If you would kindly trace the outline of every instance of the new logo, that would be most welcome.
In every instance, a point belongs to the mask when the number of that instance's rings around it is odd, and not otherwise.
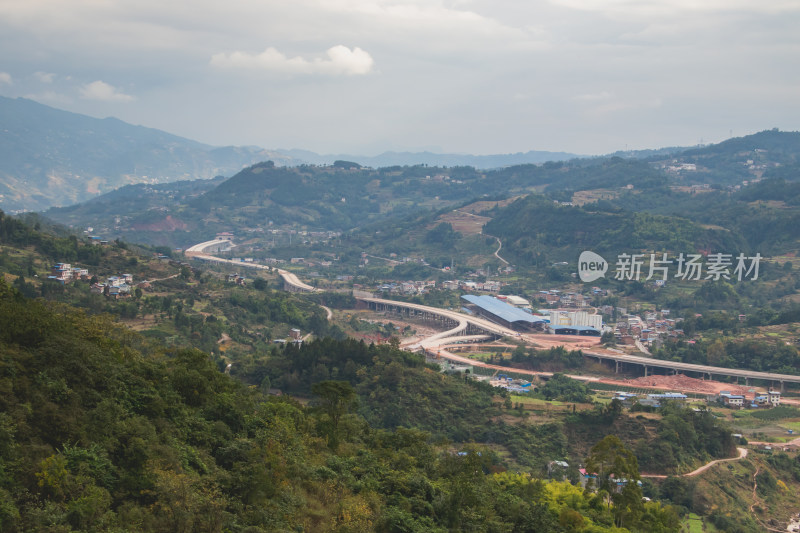
[[[586,282],[592,282],[604,276],[608,269],[608,263],[602,256],[590,251],[585,251],[580,254],[578,272],[581,281]]]

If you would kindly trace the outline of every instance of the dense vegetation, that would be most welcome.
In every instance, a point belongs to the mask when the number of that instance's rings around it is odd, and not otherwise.
[[[601,206],[590,204],[584,207],[564,206],[555,204],[542,196],[530,195],[495,213],[491,222],[487,224],[486,231],[501,238],[509,252],[519,264],[546,266],[555,261],[575,261],[582,250],[590,250],[616,257],[619,253],[643,250],[676,252],[687,251],[693,252],[698,249],[737,251],[743,246],[728,232],[703,228],[687,219],[636,212],[617,210],[604,211]]]
[[[468,445],[450,446],[418,428],[379,429],[368,422],[386,418],[387,412],[362,411],[368,419],[350,411],[354,390],[347,381],[316,381],[317,407],[304,407],[290,399],[269,397],[222,374],[204,353],[190,350],[166,350],[99,317],[89,317],[70,307],[27,300],[0,280],[0,384],[2,388],[0,426],[0,522],[3,530],[98,531],[260,531],[303,529],[319,531],[431,531],[464,530],[520,531],[564,531],[592,523],[595,531],[605,531],[623,516],[597,498],[563,482],[543,482],[527,475],[507,473],[492,449]],[[327,344],[289,355],[317,359],[326,351],[352,352],[358,362],[366,355],[390,361],[386,368],[368,368],[365,382],[392,375],[392,367],[419,380],[428,375],[465,399],[474,387],[432,372],[394,349]],[[677,531],[675,512],[652,502],[624,508],[625,525],[635,531]],[[361,399],[377,394],[382,384],[365,390],[361,384]],[[413,399],[394,388],[397,405]],[[455,405],[442,395],[440,409],[452,409]],[[447,430],[435,420],[417,423]]]
[[[593,403],[589,388],[559,373],[586,365],[580,351],[516,349],[503,364],[558,372],[525,397],[512,397],[478,382],[445,375],[395,345],[376,346],[345,339],[344,331],[328,322],[319,304],[339,309],[353,308],[353,297],[332,292],[300,297],[275,290],[272,275],[248,280],[243,287],[184,264],[149,261],[154,252],[171,255],[170,247],[144,250],[120,242],[94,248],[67,234],[44,235],[31,224],[0,215],[0,270],[9,274],[0,288],[0,530],[271,531],[275,530],[404,531],[602,531],[618,525],[635,531],[675,531],[675,509],[643,503],[632,486],[615,493],[605,468],[598,493],[584,492],[564,481],[542,481],[552,460],[568,461],[564,477],[577,482],[577,466],[618,462],[619,475],[636,479],[639,471],[676,474],[735,453],[730,428],[711,413],[672,404],[628,416],[619,402]],[[331,167],[281,168],[262,162],[228,180],[132,190],[60,213],[76,221],[134,228],[128,235],[162,235],[164,244],[199,242],[224,229],[255,235],[273,228],[334,229],[345,234],[311,242],[298,231],[273,248],[248,243],[247,254],[334,260],[325,277],[357,272],[357,282],[377,284],[381,279],[449,279],[481,266],[477,282],[498,273],[497,242],[518,271],[504,274],[508,292],[529,295],[542,288],[568,287],[579,251],[591,249],[612,258],[621,251],[767,253],[757,281],[668,282],[666,286],[601,279],[596,284],[610,292],[592,304],[670,310],[692,341],[667,341],[652,353],[657,357],[695,363],[798,373],[796,291],[800,287],[796,137],[768,131],[748,139],[750,146],[707,147],[662,161],[614,158],[519,166],[484,173],[471,168],[395,167],[374,170],[342,160]],[[723,531],[754,531],[760,528],[748,514],[723,511],[748,499],[758,467],[758,496],[775,500],[798,475],[797,461],[783,457],[757,463],[727,463],[736,476],[720,474],[713,489],[686,478],[671,478],[659,485],[644,480],[643,493],[708,517]],[[87,282],[63,285],[34,278],[56,261],[78,262],[102,276],[127,271],[160,281],[117,302],[89,292]],[[478,199],[498,199],[526,195],[478,213],[493,218],[481,235],[462,233],[445,215]],[[409,299],[444,307],[458,307],[460,292],[439,290]],[[315,341],[282,347],[271,341],[287,336],[290,327],[313,333]],[[362,324],[354,314],[341,328],[364,326],[393,335],[394,324]],[[599,201],[565,206],[591,187],[602,188]],[[736,190],[726,187],[754,177],[752,165],[767,178]],[[751,417],[795,417],[796,411],[778,408]],[[124,330],[101,313],[109,313],[142,331],[141,335]],[[696,162],[699,172],[664,170],[671,164]],[[407,254],[427,261],[396,262]],[[123,212],[129,194],[135,211]],[[712,185],[690,188],[699,179]]]

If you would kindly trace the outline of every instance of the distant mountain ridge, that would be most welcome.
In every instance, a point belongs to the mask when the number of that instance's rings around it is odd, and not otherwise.
[[[472,166],[476,168],[497,168],[517,164],[569,159],[575,155],[559,152],[531,152],[513,154],[476,156],[472,155],[396,152],[387,152],[377,156],[321,155],[305,150],[268,150],[258,147],[215,147],[150,128],[131,125],[115,118],[99,119],[54,108],[26,99],[0,97],[0,209],[10,212],[38,210],[78,203],[127,185],[139,183],[157,184],[183,180],[206,179],[221,175],[230,176],[255,163],[271,160],[278,166],[327,165],[337,160],[347,160],[374,167],[415,165],[444,166]]]
[[[435,153],[427,151],[421,152],[400,152],[388,151],[375,156],[363,156],[343,154],[329,155],[320,155],[310,151],[294,149],[295,150],[276,150],[280,153],[291,158],[313,164],[331,164],[338,160],[345,160],[376,168],[394,166],[405,166],[424,165],[440,167],[469,166],[481,170],[492,169],[524,164],[539,164],[551,161],[557,161],[568,160],[585,156],[564,152],[538,151],[533,150],[525,152],[502,154],[482,155]]]
[[[131,184],[152,185],[233,175],[246,168],[270,160],[277,166],[330,165],[339,159],[374,168],[427,166],[442,169],[471,167],[479,171],[506,170],[518,175],[517,167],[572,161],[572,167],[578,158],[591,165],[591,158],[564,152],[531,151],[509,154],[485,155],[388,152],[375,156],[357,156],[345,154],[320,155],[307,150],[268,150],[258,147],[215,147],[150,128],[131,125],[114,118],[100,119],[56,109],[27,99],[0,97],[0,209],[9,212],[43,210],[52,207],[73,205]],[[664,167],[676,162],[694,164],[706,182],[730,185],[753,177],[753,168],[774,171],[777,164],[790,180],[798,167],[798,133],[771,130],[706,147],[690,149],[668,148],[617,153],[623,158],[654,162],[661,160]],[[679,170],[685,181],[695,180],[689,171]]]
[[[54,206],[73,204],[132,183],[160,183],[190,179],[207,179],[221,174],[230,175],[256,162],[271,159],[280,164],[292,163],[280,154],[253,147],[214,147],[149,128],[131,125],[114,118],[98,119],[57,109],[22,98],[15,99],[0,97],[0,209],[8,211],[39,210]]]

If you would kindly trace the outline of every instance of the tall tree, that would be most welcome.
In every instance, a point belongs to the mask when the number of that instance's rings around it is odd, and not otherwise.
[[[326,433],[328,441],[328,446],[333,450],[338,449],[339,437],[339,424],[342,416],[347,413],[356,400],[356,391],[347,381],[339,381],[329,380],[319,382],[312,385],[312,392],[318,397],[317,406],[329,419],[322,424],[322,429]]]
[[[586,471],[597,474],[598,487],[610,493],[614,506],[614,513],[616,525],[620,528],[629,517],[634,519],[642,513],[642,494],[639,486],[640,476],[636,456],[624,446],[620,439],[614,435],[608,435],[596,444],[591,450],[586,462]]]

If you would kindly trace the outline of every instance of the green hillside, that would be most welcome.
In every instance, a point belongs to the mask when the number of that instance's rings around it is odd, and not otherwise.
[[[688,219],[615,209],[605,210],[595,204],[590,204],[584,207],[558,205],[544,197],[531,195],[512,204],[496,213],[486,227],[486,232],[501,238],[507,251],[517,263],[524,265],[545,264],[556,261],[575,261],[582,250],[592,250],[602,254],[644,250],[658,252],[695,251],[699,249],[720,250],[740,250],[744,244],[731,232],[704,228]],[[543,261],[540,254],[546,257]]]
[[[760,468],[758,506],[772,517],[788,517],[791,492],[800,482],[797,458],[782,456],[735,465],[732,478],[719,468],[699,482],[644,481],[641,489],[619,493],[588,493],[558,476],[548,476],[548,462],[567,460],[566,480],[577,482],[577,468],[611,451],[621,458],[619,474],[687,472],[710,460],[733,456],[732,427],[713,413],[671,404],[644,417],[607,400],[564,407],[545,398],[585,402],[593,395],[585,386],[562,376],[543,385],[524,403],[486,384],[440,373],[417,355],[398,350],[394,344],[378,346],[343,338],[312,300],[273,290],[274,277],[257,278],[243,287],[227,283],[219,274],[148,258],[147,251],[121,242],[98,248],[73,237],[45,233],[13,217],[0,217],[0,254],[3,258],[0,296],[0,529],[6,531],[545,531],[677,531],[688,511],[725,531],[760,532],[759,513],[740,506],[751,501],[747,472]],[[61,256],[108,274],[127,266],[140,277],[164,278],[130,300],[109,301],[101,295],[86,295],[79,282],[55,287],[30,276]],[[312,330],[316,340],[284,347],[267,342],[290,326]],[[724,486],[734,487],[719,498],[714,491]],[[266,394],[280,388],[283,397]]]
[[[433,440],[423,421],[407,419],[408,428],[381,429],[353,411],[356,390],[346,381],[317,381],[310,391],[319,399],[309,408],[288,399],[271,398],[222,374],[203,353],[189,350],[168,351],[106,321],[66,307],[26,300],[0,280],[0,385],[3,389],[0,423],[0,523],[3,530],[118,531],[258,531],[301,529],[319,531],[385,531],[512,530],[563,531],[563,516],[602,532],[623,521],[634,531],[675,531],[675,512],[652,503],[614,513],[565,483],[545,483],[520,474],[503,473],[502,461],[487,447],[459,445],[454,449]],[[368,371],[389,380],[392,367],[411,380],[425,380],[429,369],[397,351],[369,348],[390,370],[389,374],[378,365]],[[436,376],[453,391],[489,406],[492,395],[450,378]],[[328,345],[326,349],[354,354],[353,347]],[[437,407],[445,412],[455,407],[451,400]],[[409,401],[400,392],[394,400]],[[560,495],[571,494],[568,504]]]

